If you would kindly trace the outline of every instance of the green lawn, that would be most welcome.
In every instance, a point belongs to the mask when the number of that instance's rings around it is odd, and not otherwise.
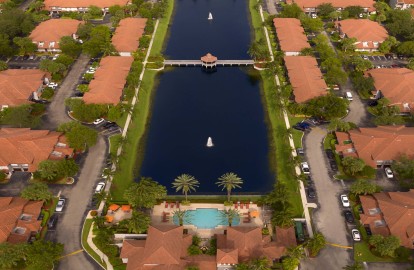
[[[84,248],[97,262],[102,262],[100,263],[106,270],[106,264],[105,262],[101,260],[100,256],[88,245],[87,241],[87,237],[92,225],[93,221],[92,219],[86,219],[84,223],[84,224],[82,232],[82,244]]]
[[[168,7],[166,11],[165,16],[159,20],[159,23],[156,35],[154,39],[154,40],[151,51],[150,56],[157,56],[161,54],[162,52],[165,41],[166,41],[165,38],[167,34],[170,23],[170,21],[174,8],[174,0],[170,0],[172,1],[168,1]]]
[[[293,141],[294,139],[294,144],[296,148],[301,148],[302,146],[302,142],[303,132],[292,128],[291,130]],[[300,122],[306,118],[304,117],[297,117],[290,115],[289,114],[289,119],[290,125],[291,127],[295,125],[296,123]]]
[[[114,135],[109,138],[110,146],[110,153],[112,154],[116,154],[117,152],[118,147],[119,143],[119,139],[120,140],[122,136],[121,134],[118,134]]]
[[[252,30],[255,40],[258,41],[262,39],[265,40],[265,35],[263,31],[263,27],[260,14],[255,8],[258,2],[257,0],[249,0],[249,6],[251,17]]]
[[[396,252],[397,255],[394,258],[390,257],[381,257],[374,254],[373,254],[369,248],[369,244],[365,241],[362,241],[362,242],[354,244],[354,259],[355,261],[364,262],[409,262],[409,258],[412,251],[408,249],[403,247],[398,248]]]

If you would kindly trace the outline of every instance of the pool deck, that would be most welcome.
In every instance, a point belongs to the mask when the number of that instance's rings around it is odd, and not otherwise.
[[[179,209],[182,210],[194,210],[202,208],[212,208],[222,210],[235,209],[235,205],[229,206],[224,206],[224,204],[198,203],[187,205],[183,205],[170,202],[164,202],[159,205],[154,206],[151,216],[151,225],[166,224],[173,224],[173,212]],[[243,208],[242,203],[238,204],[236,209],[240,212],[240,224],[233,226],[240,226],[261,227],[263,226],[262,213],[262,209],[253,203],[243,203]],[[202,238],[209,238],[216,234],[223,234],[223,233],[227,226],[219,226],[212,229],[199,229],[193,225],[184,225],[184,228],[188,229],[190,233],[194,234],[198,234]],[[250,214],[255,212],[258,213],[257,217],[253,217],[248,218]],[[167,217],[165,220],[163,217],[165,214]]]

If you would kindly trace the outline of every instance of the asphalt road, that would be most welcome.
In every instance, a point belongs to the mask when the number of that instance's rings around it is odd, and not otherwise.
[[[46,113],[43,118],[42,127],[46,129],[56,129],[59,124],[71,121],[67,114],[65,103],[65,99],[71,97],[82,73],[84,72],[89,61],[89,57],[82,54],[76,61],[71,68],[69,72],[63,82],[56,91],[52,101],[49,105]]]
[[[106,156],[106,151],[107,147],[106,142],[102,136],[100,136],[96,145],[90,149],[83,164],[79,177],[76,183],[69,188],[62,188],[62,194],[67,200],[64,211],[60,214],[58,223],[55,231],[48,232],[47,239],[59,242],[64,244],[64,256],[82,249],[81,242],[81,233],[84,220],[86,214],[90,209],[90,202],[94,192],[95,185],[100,179],[100,173],[102,170],[103,162]],[[68,256],[62,259],[57,268],[63,270],[84,269],[102,269],[84,252],[80,252],[73,255]]]
[[[326,130],[320,127],[316,127],[304,137],[304,147],[306,156],[311,172],[317,194],[318,202],[318,208],[313,211],[313,220],[314,227],[326,237],[327,242],[342,246],[352,246],[352,242],[351,237],[348,233],[349,229],[342,214],[343,209],[339,199],[340,194],[344,193],[344,189],[340,182],[333,181],[327,166],[328,162],[323,149],[323,139],[326,135]],[[316,269],[340,269],[351,262],[351,251],[347,249],[339,247],[327,246],[317,258],[308,258],[302,261],[301,269],[305,269],[309,270]]]

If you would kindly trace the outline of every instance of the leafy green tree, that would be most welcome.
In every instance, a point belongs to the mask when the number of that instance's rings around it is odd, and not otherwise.
[[[314,54],[314,52],[312,48],[303,48],[300,52],[300,56],[313,56]]]
[[[108,114],[108,110],[112,107],[105,104],[85,104],[85,102],[81,99],[79,99],[69,98],[65,100],[65,105],[69,107],[72,112],[73,116],[80,121],[89,122],[93,122],[95,119],[100,118]],[[89,78],[86,75],[91,75],[93,76],[93,74],[87,74],[83,77],[85,78],[83,79],[88,80]]]
[[[3,9],[0,18],[0,34],[7,35],[11,41],[16,37],[21,37],[26,36],[33,30],[35,25],[33,19],[32,14],[26,13],[20,9],[14,8],[12,9]]]
[[[260,40],[258,41],[254,41],[250,46],[247,53],[254,59],[257,60],[264,60],[268,58],[269,56],[268,48],[266,46],[264,40]]]
[[[0,71],[3,71],[8,69],[8,66],[6,62],[2,61],[0,61]]]
[[[223,219],[227,220],[228,226],[231,227],[233,223],[234,219],[237,219],[235,218],[240,217],[240,214],[238,210],[236,209],[228,209],[220,212],[221,216],[223,217]]]
[[[108,10],[111,15],[114,16],[117,12],[121,10],[121,11],[123,10],[121,6],[119,5],[112,5],[114,6],[110,6]]]
[[[64,123],[58,126],[58,131],[64,132],[67,139],[70,147],[79,150],[85,150],[92,146],[96,144],[97,140],[97,131],[83,125],[75,121]]]
[[[362,171],[365,166],[365,163],[362,159],[349,156],[344,158],[343,157],[342,163],[344,171],[345,171],[353,176],[357,173]]]
[[[14,43],[19,47],[20,51],[21,54],[25,55],[34,53],[37,49],[37,45],[33,43],[31,39],[27,37],[15,37],[13,40]]]
[[[286,186],[286,185],[279,181],[277,181],[275,185],[273,190],[267,195],[265,196],[264,201],[267,204],[274,206],[278,204],[280,204],[284,205],[288,203],[289,199],[289,192]]]
[[[230,203],[230,199],[231,191],[236,188],[241,188],[242,183],[243,185],[243,180],[234,173],[230,172],[231,173],[226,173],[222,175],[222,176],[218,178],[218,182],[215,183],[220,187],[222,187],[222,190],[226,189],[227,191],[227,199]]]
[[[401,243],[401,240],[397,237],[393,235],[392,235],[385,237],[381,235],[372,235],[369,240],[369,244],[375,247],[375,251],[379,253],[382,257],[388,256],[391,257],[395,257],[395,250],[400,247]]]
[[[198,186],[199,188],[199,182],[195,177],[188,174],[182,174],[175,179],[172,185],[176,190],[176,192],[180,191],[181,190],[185,195],[185,200],[188,201],[187,198],[187,193],[193,191],[195,191]]]
[[[341,40],[341,49],[345,52],[350,51],[354,51],[356,47],[355,44],[357,41],[357,39],[355,38],[345,38]]]
[[[24,243],[20,244],[11,244],[7,242],[5,242],[0,244],[0,268],[3,269],[15,269],[19,262],[23,261],[25,259],[28,247],[28,244]]]
[[[31,10],[33,10],[37,12],[41,11],[44,7],[45,5],[43,1],[37,1],[30,3],[29,8]]]
[[[384,2],[379,1],[374,3],[374,6],[376,10],[377,14],[386,14],[387,11],[391,10],[391,7],[385,2]]]
[[[57,161],[50,160],[46,160],[41,162],[40,161],[38,168],[38,172],[40,173],[40,177],[49,181],[53,181],[58,179],[60,175],[58,163]]]
[[[299,6],[295,3],[287,5],[286,4],[283,8],[282,12],[279,13],[279,17],[284,18],[299,18],[302,13],[303,15],[303,12]]]
[[[147,231],[150,223],[150,217],[146,214],[140,211],[133,211],[130,219],[123,220],[124,223],[127,228],[129,233],[134,233],[139,234],[143,233]]]
[[[80,39],[85,40],[89,39],[91,35],[92,29],[95,27],[90,23],[79,24],[76,34],[79,36]],[[70,56],[70,53],[66,53],[69,54]]]
[[[288,228],[294,225],[293,217],[294,219],[294,217],[290,204],[286,203],[282,205],[280,205],[275,209],[273,211],[271,220],[273,225],[282,228]]]
[[[95,200],[96,199],[99,203],[107,199],[108,197],[108,195],[106,191],[102,190],[101,192],[97,193],[96,192],[93,196]]]
[[[0,182],[1,182],[5,180],[6,180],[7,176],[7,175],[4,171],[0,171]]]
[[[104,216],[94,216],[93,219],[93,221],[98,228],[103,228],[105,227],[106,217]]]
[[[303,27],[306,32],[318,32],[322,30],[323,28],[323,21],[319,18],[311,18],[308,16],[304,14],[303,13],[300,17],[300,20]]]
[[[58,63],[49,59],[45,59],[40,62],[39,67],[41,70],[49,72],[52,74],[62,74],[67,68],[64,64],[60,63]]]
[[[414,58],[410,58],[408,63],[407,66],[408,69],[414,70]]]
[[[405,155],[402,155],[398,160],[394,161],[392,165],[392,169],[397,173],[399,178],[403,180],[412,179],[414,179],[414,160],[409,158]]]
[[[378,103],[375,107],[371,107],[367,110],[373,114],[377,116],[374,120],[375,125],[395,125],[404,124],[404,120],[400,114],[399,116],[399,108],[396,106],[391,106],[389,100],[385,98],[378,99]]]
[[[305,257],[304,250],[302,245],[297,245],[299,246],[293,247],[288,248],[287,253],[288,256],[294,258],[295,258],[299,260]]]
[[[384,23],[390,35],[395,37],[400,40],[414,40],[414,21],[412,20],[410,10],[406,9],[407,10],[391,9],[386,13],[387,21]]]
[[[300,260],[297,259],[292,257],[286,257],[282,259],[282,266],[284,270],[295,270],[299,266]]]
[[[306,247],[307,247],[310,253],[310,256],[314,257],[317,256],[321,249],[322,250],[326,245],[326,241],[324,235],[318,232],[319,233],[315,233],[313,237],[309,239],[306,243]]]
[[[40,200],[44,202],[48,201],[53,197],[52,193],[48,190],[48,188],[47,184],[36,182],[38,183],[34,183],[30,184],[23,189],[20,196],[28,200]]]
[[[362,7],[360,6],[349,6],[344,9],[344,10],[348,12],[348,16],[351,18],[359,18],[359,15],[363,13],[364,11]]]
[[[250,262],[249,266],[251,270],[271,270],[270,265],[270,264],[269,260],[265,257],[261,257],[261,258],[254,259],[251,261]]]
[[[374,81],[372,77],[367,77],[363,76],[363,74],[359,72],[352,72],[350,78],[352,82],[354,87],[357,91],[362,92],[368,94],[374,89]]]
[[[354,263],[350,265],[347,265],[341,269],[345,270],[364,270],[364,268],[361,262],[354,262]],[[378,1],[377,3],[379,3]]]
[[[347,73],[344,71],[343,71],[341,67],[336,66],[331,68],[330,68],[325,75],[325,79],[328,84],[344,84],[347,80]]]
[[[380,45],[379,48],[378,48],[380,52],[385,53],[389,53],[393,47],[394,47],[399,44],[396,38],[392,36],[388,36]]]
[[[355,56],[351,58],[351,61],[354,66],[354,69],[358,72],[364,72],[368,70],[373,68],[373,65],[371,61],[363,59],[357,56]],[[371,79],[372,81],[372,78]],[[372,91],[372,88],[371,89]]]
[[[306,115],[310,115],[327,119],[330,119],[342,117],[346,114],[348,105],[348,101],[332,94],[328,94],[328,95],[317,97],[307,102],[307,106],[304,108],[304,112]]]
[[[32,243],[29,247],[27,251],[27,255],[26,260],[27,269],[33,270],[48,269],[52,269],[54,265],[59,259],[62,255],[63,251],[63,244],[47,241],[39,240]]]
[[[150,208],[154,206],[157,202],[159,200],[165,197],[167,193],[166,188],[150,178],[145,177],[141,177],[140,181],[137,183],[133,183],[129,188],[125,190],[124,194],[124,198],[134,207],[143,208]]]
[[[10,56],[14,54],[13,46],[12,46],[9,38],[8,35],[4,34],[0,34],[0,53],[1,55]]]
[[[90,33],[90,37],[87,41],[83,43],[83,49],[85,53],[92,57],[96,57],[98,55],[102,52],[108,52],[108,48],[112,52],[116,51],[115,50],[111,43],[111,34],[110,30],[107,26],[103,25],[99,25],[92,29]]]
[[[318,4],[317,9],[316,7],[318,16],[322,17],[323,18],[328,18],[332,12],[335,12],[336,10],[331,3],[323,3],[319,5]]]
[[[40,118],[33,115],[32,114],[33,107],[30,105],[20,105],[22,106],[11,107],[7,108],[2,111],[2,115],[0,117],[1,123],[9,125],[13,127],[26,128],[30,127],[31,128],[38,126],[40,122]]]
[[[358,179],[352,184],[350,188],[350,192],[357,195],[366,195],[375,193],[381,191],[381,187],[377,185],[371,181],[366,179]]]
[[[332,119],[328,125],[327,129],[330,131],[339,131],[346,132],[350,130],[351,128],[351,124],[350,126],[349,122],[346,122],[340,119]]]
[[[412,57],[413,55],[414,57],[414,41],[407,41],[399,44],[396,49],[397,53]]]
[[[88,13],[92,15],[90,16],[97,17],[102,16],[102,9],[96,6],[91,5],[88,9]]]

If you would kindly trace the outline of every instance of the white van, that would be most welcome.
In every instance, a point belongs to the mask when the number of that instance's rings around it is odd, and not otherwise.
[[[346,95],[345,95],[347,99],[347,100],[352,101],[353,99],[352,93],[350,92],[346,92]]]

